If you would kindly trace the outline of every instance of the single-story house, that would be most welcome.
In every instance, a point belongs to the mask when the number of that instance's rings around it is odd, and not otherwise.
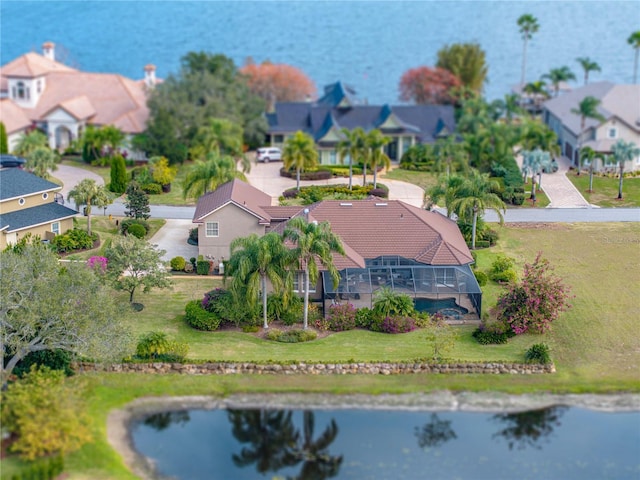
[[[0,173],[0,250],[15,243],[29,233],[44,240],[51,240],[56,234],[63,234],[73,227],[73,218],[78,215],[77,211],[63,205],[64,201],[60,193],[62,187],[34,175],[19,168],[1,168]]]
[[[117,74],[84,72],[55,61],[55,44],[46,41],[43,45],[43,54],[29,52],[0,67],[0,117],[6,126],[10,152],[15,147],[21,135],[30,128],[39,128],[48,135],[50,148],[63,150],[79,137],[88,125],[98,126],[113,125],[130,137],[145,130],[149,112],[146,104],[148,91],[157,83],[154,65],[144,66],[144,80],[133,80]],[[142,153],[129,151],[129,158],[136,158]]]
[[[333,302],[348,301],[358,306],[371,307],[375,291],[383,287],[389,287],[412,296],[418,307],[424,310],[434,311],[450,308],[450,313],[479,315],[481,311],[481,292],[470,266],[474,260],[455,222],[439,213],[421,209],[397,200],[384,200],[377,198],[350,201],[326,200],[307,206],[273,206],[271,196],[239,180],[234,180],[199,198],[193,220],[198,225],[199,253],[217,263],[230,256],[229,245],[234,238],[247,236],[253,233],[260,235],[273,231],[282,233],[291,217],[304,216],[311,222],[329,222],[333,231],[342,239],[346,255],[334,255],[334,263],[340,272],[341,282],[335,286],[325,271],[310,292],[311,296],[326,309]],[[294,281],[295,291],[302,290],[302,273]]]
[[[315,141],[319,154],[319,164],[335,165],[340,162],[336,145],[345,138],[341,132],[343,128],[350,130],[360,127],[367,131],[378,129],[392,140],[385,147],[385,152],[394,163],[398,163],[405,152],[413,145],[424,143],[434,143],[438,138],[445,137],[455,132],[456,126],[453,107],[449,105],[406,105],[392,106],[387,104],[376,106],[357,101],[354,90],[339,82],[326,86],[324,95],[315,102],[294,102],[276,103],[275,111],[266,115],[268,123],[267,143],[273,146],[282,147],[286,140],[298,131],[302,131],[310,135]]]
[[[619,85],[604,81],[589,84],[547,101],[543,105],[542,120],[557,134],[563,155],[569,158],[573,165],[578,166],[581,128],[581,116],[571,111],[579,108],[579,104],[585,97],[590,96],[601,101],[596,110],[606,119],[603,121],[591,118],[586,118],[583,145],[588,146],[598,153],[611,154],[611,147],[620,139],[640,145],[640,85]],[[640,156],[624,165],[626,171],[640,170]],[[599,164],[596,168],[601,170],[604,166]]]

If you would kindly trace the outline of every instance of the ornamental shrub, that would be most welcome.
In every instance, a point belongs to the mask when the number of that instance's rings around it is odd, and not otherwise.
[[[485,286],[488,282],[488,276],[485,272],[477,270],[473,270],[474,275],[477,281],[479,286]]]
[[[475,338],[478,343],[482,345],[497,344],[504,344],[508,342],[509,338],[512,338],[515,334],[503,324],[498,322],[482,322],[478,328],[472,333],[473,338]]]
[[[503,255],[498,255],[492,264],[491,268],[488,275],[491,280],[497,283],[514,283],[517,279],[517,275],[514,269],[515,263],[514,259]]]
[[[148,234],[150,227],[148,222],[143,219],[127,218],[120,221],[120,230],[121,234],[126,235],[128,232],[130,226],[135,225],[139,225],[143,227],[145,231],[145,235]]]
[[[282,294],[268,294],[267,303],[267,315],[269,319],[282,322],[284,324],[289,326],[299,322],[303,316],[303,302],[301,298],[297,296],[290,298],[288,303],[285,307]]]
[[[144,238],[146,234],[146,230],[145,229],[142,225],[138,224],[131,224],[128,228],[126,233],[127,235],[131,235],[139,239],[140,239]]]
[[[199,275],[208,275],[210,270],[211,265],[209,261],[205,260],[198,260],[196,266],[196,273]]]
[[[525,363],[551,364],[550,350],[549,346],[544,343],[539,343],[531,346],[525,353]]]
[[[140,359],[169,362],[182,362],[187,355],[189,348],[188,344],[168,340],[166,334],[162,332],[149,332],[142,337],[138,343],[136,349],[136,357]]]
[[[409,295],[395,291],[388,287],[384,287],[376,291],[374,295],[373,309],[376,315],[383,317],[395,315],[404,316],[411,316],[414,312],[414,304],[412,299]]]
[[[380,331],[384,333],[394,334],[405,333],[412,331],[416,329],[415,321],[412,317],[408,317],[399,315],[393,316],[388,316],[383,319],[380,326]]]
[[[366,307],[361,308],[357,309],[355,317],[355,323],[357,328],[370,329],[373,321],[374,313],[370,308]]]
[[[146,183],[140,185],[141,190],[150,195],[158,195],[162,193],[162,185],[161,185],[157,183]]]
[[[186,260],[181,256],[177,256],[173,258],[172,258],[170,262],[171,269],[174,271],[183,271],[185,270]]]
[[[100,273],[105,273],[107,268],[108,260],[106,257],[100,256],[91,256],[87,261],[87,266],[91,269]]]
[[[265,338],[269,340],[285,343],[299,343],[314,340],[317,338],[317,333],[312,330],[291,330],[283,331],[276,329],[270,329],[267,333]]]
[[[56,235],[50,242],[58,253],[67,253],[75,250],[88,249],[93,248],[94,243],[98,238],[97,234],[93,233],[91,236],[84,230],[75,228],[62,235]]]
[[[217,330],[221,322],[221,319],[217,313],[212,313],[204,309],[201,301],[193,300],[188,302],[185,308],[185,320],[191,327],[199,330],[212,331]]]
[[[60,370],[67,376],[72,376],[74,373],[71,367],[71,353],[65,350],[57,349],[52,350],[46,350],[31,352],[18,362],[14,368],[13,373],[17,376],[21,378],[30,371],[32,366],[41,367],[46,367],[52,370]]]
[[[356,309],[352,304],[348,303],[346,304],[341,304],[331,305],[329,309],[329,313],[327,317],[329,329],[333,331],[342,331],[351,330],[356,327]]]
[[[415,324],[417,328],[425,328],[432,324],[432,319],[430,315],[426,312],[418,312],[416,311],[412,316],[414,320]]]
[[[113,156],[111,163],[111,168],[109,190],[116,193],[120,194],[124,193],[127,187],[127,183],[128,181],[125,161],[122,155],[117,154]]]

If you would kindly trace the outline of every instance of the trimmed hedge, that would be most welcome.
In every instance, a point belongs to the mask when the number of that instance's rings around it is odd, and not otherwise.
[[[221,320],[217,314],[209,312],[202,307],[201,301],[193,300],[188,302],[185,308],[185,321],[192,327],[199,330],[210,331],[215,331],[219,327]]]
[[[332,178],[333,174],[331,170],[321,167],[317,170],[307,171],[300,173],[300,180],[324,180]],[[286,170],[285,168],[280,168],[280,175],[283,177],[296,179],[297,175],[295,170],[291,171]]]

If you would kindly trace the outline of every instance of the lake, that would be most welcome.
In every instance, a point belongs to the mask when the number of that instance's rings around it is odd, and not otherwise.
[[[531,13],[539,19],[540,29],[528,46],[527,79],[533,81],[552,68],[568,65],[579,79],[574,85],[582,84],[582,74],[575,58],[587,56],[601,64],[602,73],[592,72],[591,81],[608,80],[620,83],[630,83],[633,75],[633,51],[625,40],[639,25],[638,1],[630,1],[314,1],[65,1],[31,2],[4,0],[0,4],[0,63],[4,64],[29,51],[40,51],[44,41],[53,41],[70,65],[89,71],[120,73],[132,78],[142,78],[144,64],[155,63],[159,78],[178,71],[180,58],[191,50],[225,54],[241,66],[249,56],[258,62],[267,60],[299,66],[320,88],[339,79],[353,85],[361,98],[377,104],[397,102],[399,78],[408,68],[435,64],[437,51],[444,45],[459,42],[478,42],[486,52],[489,82],[484,90],[489,99],[501,97],[520,79],[522,44],[516,23],[520,14]]]
[[[564,406],[555,406],[517,413],[482,413],[458,411],[314,410],[219,409],[170,411],[141,417],[130,427],[134,447],[151,461],[162,475],[188,480],[279,478],[314,479],[470,479],[568,480],[613,479],[637,479],[640,475],[640,412],[611,413]]]

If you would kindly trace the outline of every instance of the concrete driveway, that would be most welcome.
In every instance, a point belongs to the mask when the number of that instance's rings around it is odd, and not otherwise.
[[[65,202],[67,202],[68,193],[83,179],[88,178],[95,180],[98,185],[104,185],[104,181],[101,176],[92,172],[80,168],[67,165],[58,165],[56,170],[50,173],[63,182],[63,187],[60,193],[64,196]]]
[[[195,226],[190,220],[180,219],[167,219],[165,224],[148,242],[155,245],[159,249],[167,251],[162,257],[163,261],[168,261],[177,256],[181,256],[188,261],[192,257],[198,257],[198,247],[188,244],[187,241],[189,234],[189,230]]]

